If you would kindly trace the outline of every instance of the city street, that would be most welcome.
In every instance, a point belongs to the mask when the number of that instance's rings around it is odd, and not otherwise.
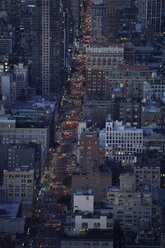
[[[60,247],[60,235],[61,225],[66,212],[62,204],[58,204],[58,200],[69,193],[63,183],[64,178],[72,173],[76,166],[76,156],[77,138],[78,124],[82,117],[82,109],[85,80],[85,62],[86,64],[85,47],[89,41],[89,32],[91,20],[90,18],[91,2],[87,7],[87,14],[83,12],[83,7],[82,10],[82,38],[83,36],[82,42],[78,48],[79,52],[72,54],[76,62],[76,66],[74,72],[71,72],[68,78],[70,86],[69,93],[65,90],[62,98],[60,111],[60,115],[58,119],[58,123],[55,123],[55,139],[58,144],[56,148],[51,147],[49,155],[50,159],[47,165],[47,169],[42,179],[42,186],[38,198],[38,202],[36,211],[36,215],[39,220],[37,224],[37,234],[34,238],[28,239],[26,247],[32,247],[36,248],[41,247]],[[77,48],[72,50],[76,51]]]
[[[49,160],[47,165],[47,169],[42,179],[42,186],[38,197],[38,201],[37,205],[36,214],[39,220],[37,224],[37,234],[34,238],[30,238],[26,243],[26,247],[35,247],[33,248],[42,247],[60,247],[60,239],[59,239],[62,221],[64,214],[64,210],[62,205],[57,202],[60,198],[68,193],[65,186],[63,185],[63,181],[66,176],[71,174],[76,165],[76,149],[77,139],[78,123],[82,118],[82,100],[84,89],[83,87],[84,81],[83,69],[85,65],[84,54],[82,59],[81,55],[75,55],[77,60],[81,62],[81,63],[77,65],[76,72],[71,74],[70,83],[70,90],[71,94],[65,94],[62,100],[60,109],[61,115],[58,122],[55,128],[56,132],[55,134],[56,140],[58,144],[57,148],[50,148]]]

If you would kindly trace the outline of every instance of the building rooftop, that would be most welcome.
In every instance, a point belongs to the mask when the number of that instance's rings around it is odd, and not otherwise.
[[[159,134],[154,134],[148,135],[144,137],[144,140],[160,141],[165,141],[165,135],[161,134],[157,133]]]
[[[165,190],[159,187],[160,186],[155,186],[157,187],[152,188],[152,193],[153,201],[157,203],[159,206],[164,207],[165,207]]]
[[[72,214],[72,217],[78,216],[82,216],[83,219],[99,219],[103,216],[107,216],[108,218],[112,218],[113,216],[113,209],[111,208],[112,209],[108,208],[110,209],[94,209],[94,213],[89,212],[85,211],[76,211],[76,212]]]
[[[72,241],[70,240],[77,241],[108,241],[106,240],[110,241],[114,242],[113,241],[112,237],[107,236],[103,234],[101,235],[104,237],[98,237],[95,235],[88,236],[90,235],[87,236],[89,237],[75,236],[75,234],[72,238],[72,236],[63,237],[62,236],[61,241]]]
[[[151,68],[149,66],[141,65],[118,65],[118,69],[121,70],[128,70],[126,71],[131,70],[148,70]]]
[[[86,47],[86,54],[95,53],[104,53],[108,54],[110,52],[116,52],[120,51],[124,52],[124,45],[122,44],[112,44],[111,46],[107,47]]]
[[[145,46],[135,46],[135,50],[138,51],[150,51],[150,52],[154,51],[154,47],[152,46],[147,45]]]
[[[120,192],[120,189],[118,188],[114,188],[108,187],[107,190],[107,192]]]
[[[4,203],[2,202],[0,202],[0,218],[7,217],[17,217],[18,212],[20,207],[21,201],[22,200],[17,199],[19,200],[11,200]]]
[[[22,167],[20,168],[11,168],[8,170],[4,170],[4,173],[7,173],[10,172],[8,173],[12,172],[19,173],[17,172],[22,173],[28,172],[29,173],[34,173],[34,170],[29,170],[29,166],[27,165],[22,165]]]
[[[78,190],[73,194],[76,195],[93,195],[93,191],[94,190],[90,189],[87,191],[82,190]]]
[[[110,131],[116,131],[131,132],[137,132],[142,133],[143,131],[144,130],[140,129],[124,126],[122,121],[117,121],[119,120],[113,121],[111,120],[109,116],[106,122],[106,126],[109,127],[107,126],[112,126],[112,130]]]

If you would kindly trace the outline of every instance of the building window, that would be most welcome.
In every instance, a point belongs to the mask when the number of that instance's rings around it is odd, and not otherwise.
[[[94,229],[100,229],[100,223],[94,223]]]
[[[111,65],[111,58],[109,58],[108,61],[108,65]]]
[[[88,229],[88,223],[82,223],[82,229]]]

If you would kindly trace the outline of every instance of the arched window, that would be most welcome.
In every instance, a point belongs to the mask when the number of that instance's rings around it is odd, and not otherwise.
[[[113,65],[116,65],[116,58],[114,58],[113,61]]]
[[[103,64],[105,67],[106,63],[106,58],[103,58]]]
[[[97,63],[99,65],[101,65],[101,58],[98,58]]]
[[[96,58],[93,58],[93,65],[96,65]]]
[[[88,65],[91,65],[91,59],[88,59],[87,62]]]
[[[109,58],[108,61],[108,65],[111,65],[111,58]]]

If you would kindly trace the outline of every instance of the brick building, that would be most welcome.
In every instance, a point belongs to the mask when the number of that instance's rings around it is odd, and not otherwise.
[[[73,195],[76,190],[81,189],[85,191],[91,189],[92,189],[94,193],[94,197],[96,202],[101,202],[104,200],[106,200],[106,195],[107,187],[111,186],[112,184],[112,175],[110,170],[105,168],[100,169],[97,165],[89,164],[92,166],[89,166],[90,170],[89,171],[85,173],[81,172],[75,173],[72,174],[72,186],[71,190],[72,194]]]
[[[78,160],[83,172],[87,172],[89,170],[88,165],[90,161],[96,161],[99,166],[103,161],[105,156],[105,153],[104,148],[99,145],[99,132],[95,131],[86,131],[81,133],[80,138],[78,149]]]

